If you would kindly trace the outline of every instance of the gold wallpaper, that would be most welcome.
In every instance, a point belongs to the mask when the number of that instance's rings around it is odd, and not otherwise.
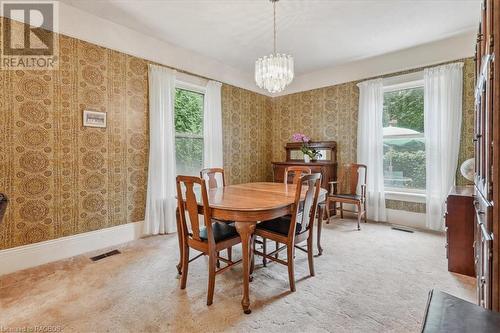
[[[10,202],[4,221],[0,226],[0,250],[137,221],[144,220],[148,155],[148,138],[147,61],[59,34],[61,66],[56,71],[0,71],[0,191],[8,195]],[[224,134],[224,157],[229,183],[238,183],[271,179],[270,159],[271,125],[271,101],[269,97],[223,84],[222,99]],[[85,109],[107,112],[107,128],[82,127],[82,114]]]
[[[60,69],[50,71],[0,71],[0,142],[0,190],[10,197],[10,203],[4,222],[0,226],[0,248],[4,249],[113,226],[143,219],[145,202],[148,136],[147,97],[147,63],[143,60],[68,37],[60,36]],[[107,128],[91,128],[82,126],[82,112],[87,109],[107,112]]]
[[[272,113],[271,98],[253,92],[227,85],[222,85],[222,104],[224,155],[224,166],[227,180],[229,184],[272,180],[271,157]]]
[[[272,161],[281,161],[285,159],[285,152],[284,147],[294,132],[301,132],[309,136],[316,141],[333,140],[338,142],[338,159],[339,165],[356,161],[357,137],[357,122],[359,90],[356,84],[360,81],[356,81],[278,97],[273,99]],[[459,156],[459,166],[464,160],[473,156],[473,147],[472,143],[474,110],[474,62],[471,58],[456,61],[464,61],[463,120],[461,146]],[[409,202],[391,200],[387,202],[388,208],[404,210],[425,212],[425,204],[416,205]],[[424,70],[420,68],[391,74],[383,77],[394,76]],[[468,183],[457,170],[457,184],[462,185]]]

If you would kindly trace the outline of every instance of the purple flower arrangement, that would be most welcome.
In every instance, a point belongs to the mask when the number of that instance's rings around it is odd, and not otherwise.
[[[292,135],[292,138],[293,142],[298,142],[309,143],[311,139],[304,134],[300,133],[296,133]]]
[[[309,156],[311,160],[316,160],[317,158],[322,156],[320,152],[315,149],[310,148],[308,144],[312,141],[311,140],[310,138],[304,134],[300,133],[296,133],[292,135],[292,141],[295,142],[301,142],[302,144],[301,151],[303,152],[304,156]]]

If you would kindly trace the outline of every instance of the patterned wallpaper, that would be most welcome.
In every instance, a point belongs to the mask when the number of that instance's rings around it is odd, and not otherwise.
[[[316,141],[333,140],[338,142],[337,152],[339,164],[356,161],[358,98],[359,100],[359,91],[355,82],[347,83],[278,97],[274,99],[273,122],[274,129],[272,139],[272,161],[285,161],[285,151],[284,147],[291,137],[293,133],[298,132],[304,133]]]
[[[60,36],[60,69],[52,71],[0,71],[0,142],[0,191],[7,193],[10,203],[4,222],[0,226],[0,249],[8,248],[118,225],[143,219],[145,200],[148,136],[147,97],[147,63],[143,60],[68,37]],[[82,126],[82,113],[84,109],[98,110],[107,112],[107,128],[91,128]]]
[[[0,226],[0,250],[142,220],[144,215],[147,178],[148,138],[147,61],[59,34],[61,66],[55,71],[0,71],[0,190],[9,196],[10,204],[3,222]],[[224,135],[224,157],[229,183],[238,183],[271,179],[270,159],[271,125],[271,98],[228,85],[222,85],[222,99]],[[91,128],[82,126],[82,114],[85,109],[107,111],[107,128]]]
[[[233,184],[249,182],[272,180],[271,159],[272,113],[271,98],[239,88],[227,85],[222,85],[222,105],[224,153],[224,166],[228,183]]]
[[[302,132],[312,137],[314,141],[335,140],[338,144],[338,155],[339,165],[356,161],[357,133],[357,122],[359,91],[357,81],[278,97],[273,99],[273,112],[272,161],[280,161],[285,159],[284,145],[289,142],[292,134],[296,132]],[[473,148],[472,141],[474,110],[474,62],[471,58],[456,61],[464,61],[464,83],[462,139],[459,157],[459,165],[466,159],[473,156]],[[389,208],[411,211],[425,212],[425,205],[393,200],[388,200],[387,204]],[[394,76],[424,70],[420,68],[386,75],[384,77]],[[457,171],[457,185],[466,184],[466,180]]]

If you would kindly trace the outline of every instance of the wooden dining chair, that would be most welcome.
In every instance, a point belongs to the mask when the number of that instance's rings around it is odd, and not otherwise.
[[[292,214],[257,224],[255,235],[262,237],[264,239],[270,239],[285,245],[270,253],[266,253],[265,247],[262,252],[254,250],[255,254],[287,266],[288,270],[291,291],[295,292],[294,263],[294,256],[296,248],[307,253],[310,273],[311,276],[315,276],[313,260],[313,229],[321,182],[321,174],[317,173],[303,176],[296,182],[296,190],[294,203],[292,209]],[[275,257],[274,255],[284,250],[287,249],[287,257],[286,261]],[[307,186],[305,194],[305,198],[301,201],[301,195],[304,185]],[[307,250],[297,245],[307,240]],[[252,263],[251,267],[255,266]]]
[[[223,168],[205,168],[200,171],[200,177],[205,180],[207,185],[209,189],[217,188],[226,186],[225,176]],[[232,247],[227,248],[227,256],[229,260],[232,260]],[[221,221],[219,222],[230,223],[234,225],[234,221]],[[217,267],[220,267],[220,262],[221,261],[217,260]],[[218,256],[220,255],[218,252]]]
[[[286,184],[290,183],[290,181],[289,176],[292,175],[292,179],[291,184],[297,184],[297,183],[301,177],[305,174],[311,174],[311,170],[309,167],[303,166],[290,166],[285,168],[284,175],[284,183]],[[267,244],[266,239],[262,240],[263,251],[266,252],[267,250],[266,246]],[[267,265],[267,261],[265,257],[263,257],[263,265],[265,266]],[[277,241],[275,244],[275,249],[279,249],[279,244]],[[279,253],[275,253],[275,258],[279,258]]]
[[[213,301],[214,288],[215,284],[215,275],[223,272],[235,264],[241,262],[241,260],[234,262],[232,260],[220,257],[218,254],[221,250],[227,249],[241,242],[241,239],[234,226],[218,221],[213,222],[208,200],[205,180],[201,178],[189,176],[176,176],[178,205],[181,229],[183,239],[181,289],[185,289],[187,281],[188,269],[189,263],[203,255],[208,255],[209,259],[208,268],[209,273],[208,284],[207,305],[211,305]],[[189,249],[192,248],[202,253],[197,256],[189,260]],[[216,265],[217,259],[227,264],[224,268],[217,269]],[[200,188],[201,206],[197,200],[195,186]],[[203,226],[199,216],[203,216],[205,226]],[[190,228],[187,224],[189,219]]]
[[[289,175],[292,174],[292,184],[296,184],[301,177],[305,174],[311,174],[311,170],[309,167],[303,166],[290,166],[285,168],[284,175],[284,183],[289,183]]]
[[[202,169],[200,172],[200,177],[206,181],[209,189],[226,186],[225,176],[223,168],[205,168],[207,169]],[[221,180],[222,184],[219,184],[219,182],[216,175],[220,175]]]
[[[329,224],[330,218],[330,203],[333,203],[335,211],[339,208],[341,218],[343,218],[343,203],[356,205],[357,209],[354,213],[357,213],[357,229],[360,230],[360,221],[363,216],[366,224],[366,191],[367,169],[366,165],[360,164],[346,164],[341,169],[338,181],[329,182],[330,186],[330,192],[327,199],[327,221]],[[339,207],[337,207],[337,203],[339,203]]]

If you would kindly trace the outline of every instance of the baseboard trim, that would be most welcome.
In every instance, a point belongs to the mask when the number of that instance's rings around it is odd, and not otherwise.
[[[130,223],[99,230],[89,232],[60,238],[28,245],[13,248],[0,251],[0,275],[11,273],[20,270],[37,266],[51,262],[71,257],[85,253],[117,245],[138,239],[142,236],[142,229],[143,221]]]

